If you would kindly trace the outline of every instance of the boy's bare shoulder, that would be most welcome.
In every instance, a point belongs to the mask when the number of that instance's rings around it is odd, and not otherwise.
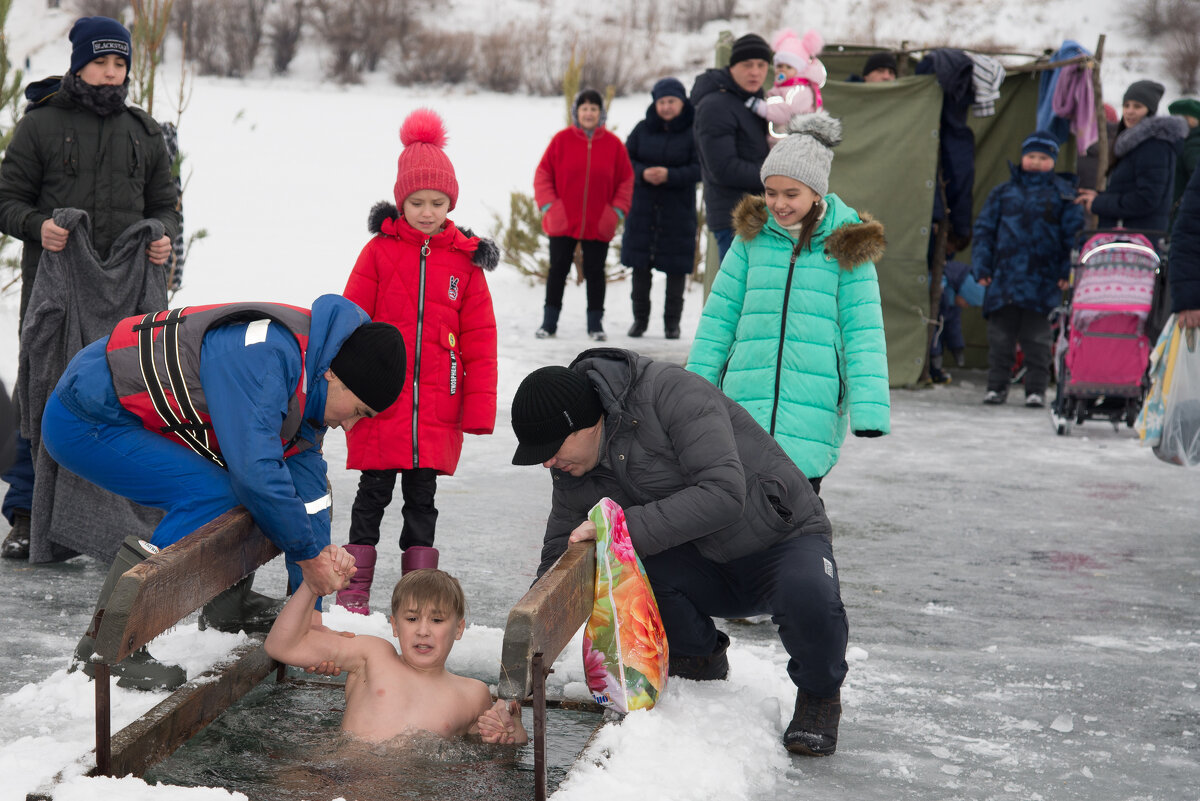
[[[456,691],[473,703],[478,703],[486,707],[491,705],[491,692],[487,684],[478,679],[454,674]]]
[[[399,657],[395,646],[391,641],[375,635],[365,634],[359,634],[352,638],[348,638],[348,642],[366,658]]]

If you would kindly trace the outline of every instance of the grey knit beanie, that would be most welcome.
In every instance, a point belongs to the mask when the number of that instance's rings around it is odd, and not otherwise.
[[[771,149],[761,168],[760,177],[764,184],[768,177],[775,175],[785,176],[803,183],[820,196],[827,194],[829,176],[833,155],[832,148],[841,142],[842,127],[840,121],[823,110],[793,116],[787,125],[787,137]]]
[[[1133,100],[1142,104],[1148,108],[1148,116],[1155,115],[1160,101],[1165,91],[1165,87],[1161,84],[1150,80],[1139,80],[1132,83],[1125,92],[1122,102]]]

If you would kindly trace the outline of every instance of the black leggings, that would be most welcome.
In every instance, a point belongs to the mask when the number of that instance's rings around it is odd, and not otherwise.
[[[401,470],[363,470],[357,494],[353,505],[348,543],[376,546],[380,538],[380,526],[384,512],[392,499],[397,473],[401,474],[402,509],[403,525],[399,544],[402,551],[413,546],[433,546],[438,511],[434,505],[437,473],[432,467]]]
[[[565,285],[572,266],[576,243],[581,244],[583,269],[587,287],[587,311],[603,313],[606,289],[605,263],[609,246],[607,242],[595,240],[578,240],[572,237],[549,237],[549,254],[550,264],[546,287],[545,306],[561,310]]]

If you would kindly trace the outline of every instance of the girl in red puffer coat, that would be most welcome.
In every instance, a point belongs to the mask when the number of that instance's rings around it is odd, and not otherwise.
[[[374,236],[361,252],[343,293],[376,320],[393,324],[404,334],[410,371],[398,401],[381,414],[359,421],[347,434],[347,468],[363,470],[353,508],[347,549],[355,556],[357,572],[346,589],[338,593],[337,604],[367,615],[381,521],[400,475],[403,524],[400,540],[402,572],[437,566],[438,551],[433,547],[437,510],[434,504],[437,475],[453,475],[460,456],[464,433],[491,434],[495,423],[497,374],[495,317],[484,271],[496,267],[499,251],[495,244],[456,227],[446,216],[455,206],[459,191],[454,169],[443,150],[446,138],[441,118],[426,108],[410,113],[401,129],[402,150],[394,191],[397,207],[385,202],[372,208],[368,226]]]

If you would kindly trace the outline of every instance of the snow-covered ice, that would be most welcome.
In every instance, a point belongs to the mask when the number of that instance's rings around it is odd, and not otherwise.
[[[966,370],[948,388],[893,392],[893,434],[881,440],[851,440],[823,488],[852,631],[839,753],[824,761],[789,757],[778,744],[795,697],[772,626],[729,623],[731,680],[714,684],[675,681],[657,709],[605,727],[555,796],[562,799],[1002,799],[1199,799],[1200,562],[1195,545],[1197,474],[1160,463],[1126,431],[1091,422],[1068,437],[1055,437],[1045,411],[980,407],[981,375]],[[562,122],[562,101],[443,89],[398,89],[383,76],[343,89],[304,74],[294,79],[197,80],[179,132],[191,175],[185,199],[187,224],[210,232],[193,252],[177,303],[262,299],[307,304],[320,293],[339,291],[365,237],[370,204],[392,195],[400,121],[410,109],[429,104],[445,116],[462,195],[454,220],[486,232],[513,190],[528,191],[541,149]],[[590,344],[584,335],[582,287],[569,286],[558,340],[535,341],[542,290],[503,265],[490,279],[499,319],[501,414],[494,437],[468,438],[459,475],[439,482],[440,544],[446,569],[462,578],[471,606],[471,625],[452,655],[451,668],[495,682],[504,618],[534,576],[550,485],[544,470],[512,467],[507,403],[523,375],[542,364],[565,363]],[[65,669],[67,656],[84,627],[105,570],[87,559],[51,567],[0,562],[0,799],[19,799],[62,771],[55,799],[242,799],[221,789],[152,787],[137,779],[86,779],[93,732],[91,684]],[[1055,1],[1036,4],[985,4],[997,41],[1029,42],[1028,24],[1042,27],[1037,44],[1055,45],[1069,31],[1089,47],[1107,20],[1113,67],[1104,80],[1110,98],[1148,67],[1112,0],[1090,4],[1076,28],[1058,19],[1078,4]],[[66,12],[33,12],[31,1],[14,11],[16,58],[31,57],[33,78],[62,69]],[[193,619],[161,637],[150,649],[196,673],[219,660],[242,638],[197,629]],[[630,318],[625,282],[610,285],[606,323],[614,345],[682,362],[689,342],[624,338]],[[335,498],[335,531],[345,533],[357,475],[344,470],[344,439],[333,431],[327,441]],[[15,296],[0,302],[0,374],[10,385],[16,370]],[[863,2],[840,6],[788,5],[831,38]],[[130,722],[164,696],[113,689],[113,726]],[[583,697],[579,642],[555,665],[554,687]],[[645,97],[617,99],[609,119],[625,134],[644,113]],[[333,611],[330,623],[387,636],[381,614],[365,620]],[[387,587],[399,574],[398,559],[384,548],[378,584]],[[914,42],[943,25],[909,10]],[[694,330],[702,294],[689,287],[683,329]],[[259,589],[279,588],[283,570],[273,563],[259,573]],[[399,532],[398,509],[385,518],[385,544]],[[751,21],[768,20],[768,6],[757,3]]]

